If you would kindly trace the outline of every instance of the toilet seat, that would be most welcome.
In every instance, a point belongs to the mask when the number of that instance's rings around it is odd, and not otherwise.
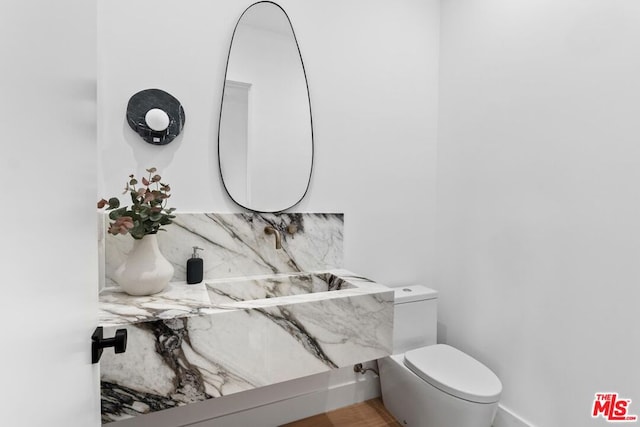
[[[468,401],[480,403],[492,403],[498,401],[502,390],[502,384],[496,375],[487,367],[470,356],[450,346],[442,344],[436,344],[405,352],[404,365],[426,382],[446,393]]]

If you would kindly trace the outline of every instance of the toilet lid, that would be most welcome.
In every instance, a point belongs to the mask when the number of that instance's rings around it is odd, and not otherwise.
[[[502,384],[496,375],[488,368],[470,356],[450,346],[442,344],[437,344],[405,352],[404,364],[417,375],[435,387],[449,394],[469,401],[481,403],[492,403],[498,401],[502,390]]]

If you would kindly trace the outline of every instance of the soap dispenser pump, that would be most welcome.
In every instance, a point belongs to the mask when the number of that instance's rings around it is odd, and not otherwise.
[[[187,274],[187,284],[196,284],[202,282],[203,278],[203,259],[199,257],[197,251],[203,249],[194,245],[192,257],[187,261],[187,268],[186,266]]]

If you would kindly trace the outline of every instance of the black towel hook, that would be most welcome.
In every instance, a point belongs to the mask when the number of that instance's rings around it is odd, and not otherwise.
[[[113,338],[103,338],[103,327],[97,327],[92,335],[92,363],[94,364],[99,362],[104,348],[114,347],[114,353],[123,353],[126,351],[127,343],[127,329],[117,329]]]

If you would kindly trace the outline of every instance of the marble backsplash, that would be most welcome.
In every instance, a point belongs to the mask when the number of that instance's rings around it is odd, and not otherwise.
[[[334,269],[343,267],[343,213],[295,213],[273,214],[241,213],[220,214],[210,213],[177,213],[173,224],[166,226],[166,231],[158,233],[158,243],[163,254],[174,266],[175,271],[172,282],[186,281],[186,264],[192,253],[192,247],[197,246],[204,249],[200,254],[204,264],[204,279],[214,279],[267,274]],[[114,271],[124,261],[126,254],[132,249],[133,239],[129,236],[114,236],[105,232],[103,227],[100,233],[101,244],[104,248],[104,287],[115,286],[112,276]],[[282,249],[275,250],[275,236],[265,234],[264,229],[268,224],[276,228],[282,233]],[[293,234],[287,233],[287,227],[294,223],[298,230]],[[109,224],[105,215],[104,228]]]

